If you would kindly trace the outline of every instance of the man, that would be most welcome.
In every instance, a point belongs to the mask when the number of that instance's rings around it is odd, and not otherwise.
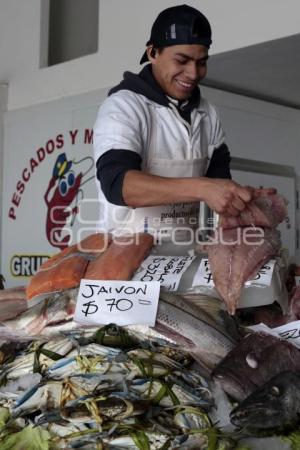
[[[100,228],[107,230],[124,229],[131,231],[145,231],[158,230],[169,238],[186,239],[185,230],[197,228],[200,201],[204,201],[214,211],[227,215],[238,215],[252,198],[252,192],[230,180],[230,156],[217,112],[211,104],[201,96],[198,84],[205,77],[207,70],[208,51],[212,41],[210,23],[200,11],[186,5],[169,8],[161,12],[153,24],[150,40],[146,44],[147,48],[140,63],[149,62],[138,75],[125,71],[123,81],[110,92],[100,109],[94,129],[94,143],[101,212]]]

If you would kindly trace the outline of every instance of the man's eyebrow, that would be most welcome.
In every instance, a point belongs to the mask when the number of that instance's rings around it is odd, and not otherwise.
[[[194,58],[193,58],[190,56],[186,54],[178,52],[179,53],[175,53],[175,56],[178,56],[184,58],[188,60],[197,60]],[[209,59],[209,55],[207,55],[203,56],[204,57],[198,59],[200,61],[205,61]]]

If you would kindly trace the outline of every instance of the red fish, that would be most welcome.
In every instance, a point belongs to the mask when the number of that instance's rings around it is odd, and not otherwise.
[[[244,283],[254,275],[264,263],[272,257],[278,254],[280,247],[280,235],[279,231],[272,229],[262,230],[262,238],[258,238],[257,235],[244,237],[241,227],[228,230],[219,229],[214,236],[215,244],[211,245],[207,245],[207,249],[214,282],[216,288],[225,302],[227,309],[230,314],[234,314],[239,300]],[[251,231],[260,230],[257,228],[251,228]]]

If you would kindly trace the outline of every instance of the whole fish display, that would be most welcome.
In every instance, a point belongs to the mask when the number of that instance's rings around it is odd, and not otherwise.
[[[259,268],[268,260],[279,253],[281,244],[279,231],[272,229],[253,228],[245,235],[244,229],[240,228],[235,228],[228,230],[218,229],[213,236],[214,242],[206,246],[207,250],[215,286],[225,303],[230,314],[234,314],[237,307],[243,286],[246,281],[255,275]]]
[[[273,189],[265,189],[254,189],[254,199],[248,203],[243,211],[236,217],[230,217],[220,216],[219,227],[226,229],[249,226],[253,226],[267,228],[274,228],[284,220],[287,215],[287,200],[279,194],[275,193]]]
[[[203,309],[196,306],[183,297],[169,293],[161,293],[158,308],[155,329],[167,337],[175,341],[191,351],[197,361],[210,371],[236,344],[236,340],[230,333],[226,327],[225,323],[221,324]]]
[[[19,314],[26,310],[28,306],[26,298],[26,286],[21,286],[13,288],[5,289],[0,290],[0,320],[4,321],[8,319],[16,317]]]
[[[242,339],[238,345],[217,365],[212,374],[213,379],[219,383],[224,391],[233,399],[239,401],[243,400],[275,375],[287,370],[292,371],[300,371],[300,352],[298,348],[286,341],[264,333],[252,333]]]
[[[230,417],[231,421],[234,425],[252,430],[272,430],[276,429],[277,432],[285,428],[294,426],[299,424],[300,410],[300,372],[283,371],[273,377],[266,383],[262,386],[254,391],[251,395],[244,400],[231,412]]]
[[[44,300],[37,303],[29,307],[15,318],[3,322],[8,329],[13,330],[17,333],[33,336],[41,334],[45,327],[51,325],[58,323],[63,323],[72,320],[74,315],[78,290],[77,288],[73,289],[67,289],[61,292],[54,293]]]

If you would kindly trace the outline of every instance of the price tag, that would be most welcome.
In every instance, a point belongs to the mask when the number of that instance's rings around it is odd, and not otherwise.
[[[247,327],[256,332],[262,331],[277,337],[287,340],[292,344],[299,348],[300,348],[300,321],[294,321],[282,326],[274,328],[270,328],[266,325],[262,323],[258,325]]]
[[[270,286],[272,278],[275,264],[277,260],[269,260],[268,263],[264,264],[257,273],[254,278],[245,282],[245,286],[257,285],[257,284],[265,286]],[[207,286],[214,287],[214,284],[210,268],[209,259],[202,259],[200,263],[197,271],[194,277],[192,286]]]
[[[120,326],[138,324],[142,324],[154,326],[156,317],[160,288],[160,284],[156,281],[151,283],[135,281],[103,281],[82,279],[77,299],[74,320],[80,324],[95,325],[114,323]]]
[[[246,281],[245,285],[247,286],[257,284],[266,286],[270,286],[276,261],[277,260],[269,260],[268,262],[263,265],[257,273],[255,277],[250,280]]]
[[[158,256],[152,255],[145,259],[141,266],[135,274],[132,280],[139,280],[145,282],[157,281],[168,291],[176,291],[180,282],[182,276],[196,257],[188,256]]]
[[[202,259],[200,262],[197,272],[195,274],[192,285],[193,287],[198,286],[207,286],[214,287],[214,284],[210,268],[210,265],[208,259]]]

